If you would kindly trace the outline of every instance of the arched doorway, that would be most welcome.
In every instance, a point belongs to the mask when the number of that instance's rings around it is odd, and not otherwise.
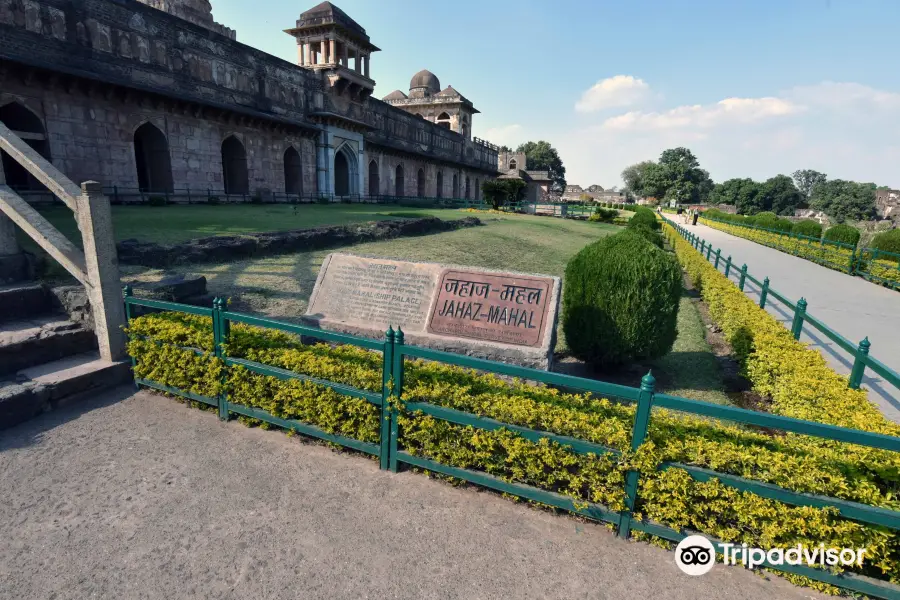
[[[163,193],[173,191],[171,164],[167,139],[161,130],[149,122],[140,126],[134,133],[134,148],[139,187],[141,192],[151,192]]]
[[[404,171],[402,164],[396,167],[395,178],[395,196],[401,197],[405,196],[405,192]]]
[[[449,130],[451,127],[451,118],[449,114],[444,112],[437,117],[436,122],[437,125],[444,128]]]
[[[223,140],[222,149],[223,181],[226,194],[249,194],[249,180],[245,147],[238,138],[232,135]]]
[[[380,195],[380,184],[379,171],[377,161],[373,160],[369,164],[369,172],[368,176],[369,186],[369,196],[376,196]]]
[[[443,173],[440,171],[438,171],[436,179],[436,197],[441,198],[443,197]]]
[[[509,161],[509,170],[516,170],[517,168],[517,161],[514,159],[513,159]]]
[[[292,145],[285,150],[283,162],[284,166],[285,190],[285,194],[298,195],[302,195],[302,163],[300,154]]]
[[[475,181],[474,195],[474,199],[479,200],[480,198],[480,193],[481,189],[479,183],[479,179],[476,178]]]
[[[420,168],[417,173],[417,196],[421,198],[425,197],[425,181],[426,179],[424,170]]]
[[[334,163],[334,194],[337,196],[349,196],[357,194],[357,176],[356,159],[349,147],[345,144],[339,148],[335,154]]]
[[[50,161],[49,145],[46,133],[41,120],[37,115],[24,106],[16,102],[13,102],[0,107],[0,119],[4,124],[44,158]],[[41,190],[45,187],[16,161],[6,153],[0,152],[2,156],[2,164],[7,185],[15,189],[34,190]]]
[[[459,197],[459,190],[458,175],[454,173],[452,181],[452,193],[451,197],[455,199]]]
[[[465,179],[465,199],[469,199],[470,197],[470,178],[467,176]]]

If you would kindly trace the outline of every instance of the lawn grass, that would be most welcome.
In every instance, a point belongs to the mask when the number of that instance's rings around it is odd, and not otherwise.
[[[401,218],[414,218],[426,216],[437,216],[443,219],[461,218],[469,214],[462,210],[450,209],[421,209],[398,206],[370,204],[346,204],[264,205],[242,204],[213,206],[205,205],[133,206],[112,206],[113,224],[117,241],[132,239],[168,244],[209,236],[310,228],[319,226]],[[80,236],[71,210],[63,206],[40,208],[40,213],[75,244],[80,245]],[[29,249],[31,245],[23,239],[23,244]]]
[[[439,262],[561,276],[570,258],[586,245],[622,229],[612,225],[547,217],[510,214],[479,213],[483,226],[430,235],[366,243],[339,249],[347,252],[414,261]],[[202,275],[207,278],[209,290],[218,295],[242,299],[233,308],[280,318],[295,319],[304,313],[321,263],[331,250],[321,250],[220,264],[193,265],[171,269],[177,272]],[[706,342],[702,322],[695,306],[685,297],[681,304],[679,318],[679,335],[672,352],[651,366],[667,384],[660,391],[700,400],[727,404],[720,369]],[[127,273],[145,278],[156,278],[162,273],[134,267],[124,267]],[[558,331],[557,352],[564,353],[568,349],[560,327]],[[464,211],[444,210],[441,215],[463,216],[472,214]],[[639,385],[640,373],[628,385]]]

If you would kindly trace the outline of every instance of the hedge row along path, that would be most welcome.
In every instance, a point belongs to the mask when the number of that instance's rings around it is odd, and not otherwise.
[[[719,268],[724,271],[724,259],[731,255],[736,266],[729,274],[731,279],[738,281],[740,265],[747,264],[749,273],[761,282],[766,276],[770,279],[771,287],[794,303],[802,297],[808,301],[808,312],[851,341],[858,342],[867,336],[871,344],[871,354],[895,371],[900,372],[900,302],[896,292],[869,282],[727,233],[699,224],[688,229],[712,244],[713,252],[721,247],[723,260]],[[900,392],[867,369],[862,384],[869,392],[869,398],[877,404],[887,418],[900,423]],[[807,324],[803,328],[801,340],[822,354],[837,373],[849,375],[854,358]],[[790,330],[793,312],[769,294],[765,308]],[[748,280],[744,289],[750,297],[759,300],[759,287]]]
[[[786,600],[824,599],[823,595],[773,576],[770,582],[743,568],[718,566],[701,578],[681,574],[674,562],[674,553],[643,543],[622,541],[602,526],[517,505],[494,494],[459,488],[409,472],[397,474],[379,470],[378,463],[310,444],[274,432],[248,428],[237,422],[222,423],[212,415],[130,387],[48,414],[0,434],[0,576],[0,598],[144,598],[148,600],[262,598],[277,600],[383,598],[422,599],[519,598],[664,599],[726,598]]]

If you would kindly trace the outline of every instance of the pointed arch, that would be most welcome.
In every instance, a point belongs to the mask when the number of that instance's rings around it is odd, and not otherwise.
[[[465,182],[465,199],[470,199],[470,178],[466,175]]]
[[[300,153],[291,145],[285,151],[283,159],[285,186],[285,193],[292,195],[302,195],[303,191],[302,174],[302,161]]]
[[[477,178],[475,179],[474,194],[474,199],[479,200],[481,195],[480,193],[481,189],[479,183],[479,179]]]
[[[425,189],[426,182],[426,178],[424,169],[420,168],[417,173],[417,197],[422,198],[426,196]]]
[[[509,162],[509,170],[516,170],[517,168],[517,162],[515,159],[511,159]]]
[[[459,197],[459,187],[458,174],[454,173],[452,180],[452,193],[451,197],[455,199]]]
[[[0,107],[0,120],[14,133],[27,135],[20,135],[26,143],[44,158],[50,160],[49,144],[42,120],[38,115],[19,102],[11,102]],[[0,152],[7,185],[17,189],[39,190],[44,189],[43,185],[15,160],[7,154]]]
[[[369,162],[368,180],[369,184],[368,191],[368,196],[376,196],[380,195],[380,183],[379,170],[377,161],[373,159]]]
[[[346,143],[339,147],[334,156],[334,194],[337,196],[349,196],[357,194],[358,180],[358,171],[356,154],[349,145]]]
[[[443,112],[437,117],[436,122],[437,125],[444,128],[449,130],[451,127],[451,117],[447,112]]]
[[[436,198],[443,198],[443,172],[438,170],[436,178]]]
[[[405,188],[404,173],[404,169],[402,164],[398,164],[395,171],[395,196],[401,197],[405,196]]]
[[[152,123],[146,122],[135,130],[133,138],[134,152],[140,192],[151,192],[164,193],[173,191],[173,181],[168,143],[166,136],[161,130]]]
[[[224,189],[226,194],[249,194],[249,179],[246,152],[243,144],[235,135],[230,135],[223,141],[221,150],[222,156]]]

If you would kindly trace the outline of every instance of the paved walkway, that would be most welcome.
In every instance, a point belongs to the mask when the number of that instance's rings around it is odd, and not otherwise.
[[[707,575],[691,578],[677,570],[672,553],[643,543],[621,541],[603,527],[536,510],[489,493],[460,489],[412,472],[393,474],[378,470],[377,463],[357,455],[343,454],[281,434],[218,421],[213,413],[188,409],[173,400],[127,388],[80,406],[46,415],[0,435],[0,599],[137,598],[169,600],[182,598],[327,599],[389,598],[412,599],[538,598],[593,599],[652,598],[683,599],[707,598],[796,600],[824,597],[775,577],[768,581],[742,568],[717,566]]]
[[[792,302],[806,297],[809,313],[855,344],[867,336],[871,343],[871,355],[900,373],[900,293],[765,246],[699,224],[688,228],[713,245],[713,250],[721,248],[723,258],[730,255],[737,265],[747,264],[749,273],[759,280],[769,277],[771,287]],[[900,422],[900,391],[867,369],[862,385],[869,390],[869,398],[893,421]],[[801,339],[821,352],[836,371],[843,374],[850,374],[853,357],[809,325],[805,325]],[[793,317],[793,311],[769,295],[766,309],[790,328]],[[745,290],[758,302],[760,289],[748,281]],[[730,278],[738,280],[737,270],[733,270]]]

